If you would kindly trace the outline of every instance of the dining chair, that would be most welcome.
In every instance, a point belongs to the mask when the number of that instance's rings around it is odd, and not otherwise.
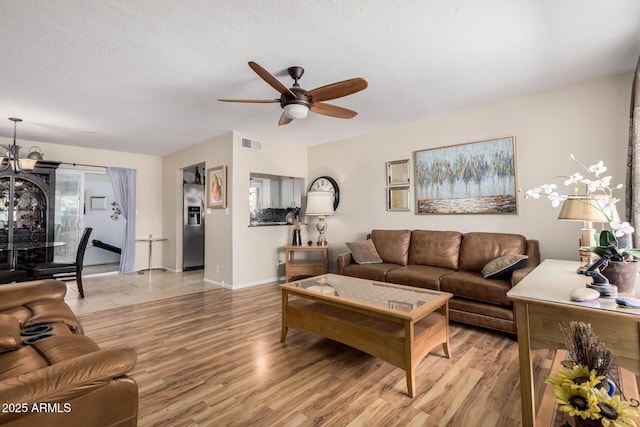
[[[86,227],[83,232],[76,254],[76,261],[72,263],[45,262],[36,264],[31,271],[31,276],[36,279],[51,278],[60,279],[71,278],[75,277],[81,298],[84,298],[84,293],[82,281],[83,260],[84,256],[92,229],[91,227]]]

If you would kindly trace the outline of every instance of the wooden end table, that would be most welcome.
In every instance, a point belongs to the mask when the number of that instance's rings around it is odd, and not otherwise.
[[[523,427],[528,427],[548,425],[549,414],[545,403],[540,406],[540,411],[536,415],[536,408],[531,351],[537,349],[564,349],[564,339],[559,327],[560,323],[572,321],[590,323],[594,331],[617,358],[618,365],[636,375],[640,375],[640,309],[631,309],[619,308],[613,299],[600,298],[594,301],[584,302],[571,301],[569,297],[570,291],[577,287],[582,287],[591,282],[591,278],[575,273],[581,263],[569,261],[547,259],[543,262],[506,294],[514,302],[518,340],[522,418]],[[633,388],[636,381],[627,381]],[[623,392],[625,386],[623,378]]]
[[[289,282],[290,278],[296,276],[314,276],[328,273],[329,254],[328,250],[328,246],[301,246],[287,245],[285,248],[285,282]],[[296,259],[295,255],[296,251],[305,254],[305,257]],[[316,255],[308,255],[314,253],[321,252],[322,258],[320,258]]]

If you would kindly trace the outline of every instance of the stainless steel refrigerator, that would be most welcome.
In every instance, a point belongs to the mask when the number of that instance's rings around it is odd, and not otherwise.
[[[204,268],[204,196],[205,186],[198,184],[185,184],[183,187],[184,196],[183,219],[183,271],[199,269]]]

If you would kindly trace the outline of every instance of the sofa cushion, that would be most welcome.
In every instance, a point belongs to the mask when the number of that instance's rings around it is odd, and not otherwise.
[[[512,302],[507,298],[506,293],[511,289],[511,285],[509,281],[500,280],[484,279],[480,273],[464,271],[457,271],[442,277],[440,281],[440,290],[452,293],[457,296],[473,299],[506,306],[512,306]]]
[[[462,238],[461,232],[451,231],[413,230],[411,236],[409,254],[409,264],[415,264],[445,268],[446,269],[458,270],[460,246]]]
[[[459,270],[474,272],[480,273],[484,266],[489,262],[499,257],[509,254],[526,254],[527,242],[524,236],[515,234],[501,233],[471,232],[463,235],[460,250]]]
[[[21,346],[13,351],[9,351],[4,353],[0,353],[0,381],[10,378],[12,378],[44,368],[50,365],[44,357],[32,346]]]
[[[384,263],[389,263],[403,265],[407,265],[408,261],[408,256],[411,234],[411,230],[373,230],[371,234],[371,238],[381,259],[382,259]]]
[[[343,275],[384,282],[386,278],[387,273],[392,270],[400,267],[398,264],[382,263],[376,264],[350,264],[344,267],[343,271]]]
[[[519,254],[507,254],[509,255],[502,256],[491,261],[484,266],[481,272],[485,279],[495,279],[510,280],[514,271],[525,266],[528,256]]]
[[[21,328],[18,319],[12,316],[4,314],[0,314],[0,352],[8,351],[16,349],[20,345],[21,339]]]
[[[18,320],[18,321],[21,326],[30,318],[32,314],[30,310],[26,307],[22,306],[18,306],[16,307],[8,308],[4,310],[0,311],[0,314],[10,315]]]
[[[82,328],[77,318],[69,306],[63,301],[48,299],[44,299],[25,304],[25,306],[31,310],[32,316],[25,322],[24,327],[53,323],[63,323],[69,326],[72,331],[76,333],[82,333]]]
[[[347,243],[347,245],[351,251],[353,258],[356,263],[360,264],[381,263],[383,262],[378,253],[373,242],[369,238],[368,240],[357,242]]]
[[[392,283],[436,290],[441,290],[439,285],[441,277],[454,271],[453,270],[444,268],[424,265],[406,265],[387,272],[386,281]]]
[[[91,339],[83,335],[68,335],[64,336],[55,336],[48,339],[40,340],[33,344],[36,349],[45,357],[49,364],[54,364],[93,352],[101,351],[99,346]]]

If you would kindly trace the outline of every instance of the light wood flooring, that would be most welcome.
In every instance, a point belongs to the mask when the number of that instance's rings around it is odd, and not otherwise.
[[[232,291],[197,283],[202,272],[180,274],[154,271],[150,278],[139,275],[121,278],[98,277],[85,279],[86,304],[76,304],[86,334],[102,346],[130,346],[136,349],[139,359],[131,375],[138,383],[140,391],[139,426],[521,426],[517,344],[513,337],[455,323],[451,324],[451,359],[444,358],[441,347],[428,355],[416,369],[417,393],[413,399],[406,395],[405,371],[343,345],[305,332],[290,330],[285,343],[280,343],[281,311],[280,291],[276,284]],[[146,289],[159,295],[160,300],[106,309],[95,294],[100,290],[111,300],[122,303],[127,295],[141,293]],[[534,359],[538,391],[550,367],[552,351],[537,351]],[[191,293],[169,298],[166,281],[175,281],[175,288]],[[104,289],[106,283],[115,289],[119,281],[124,287],[117,296]],[[71,295],[76,284],[69,282]]]

